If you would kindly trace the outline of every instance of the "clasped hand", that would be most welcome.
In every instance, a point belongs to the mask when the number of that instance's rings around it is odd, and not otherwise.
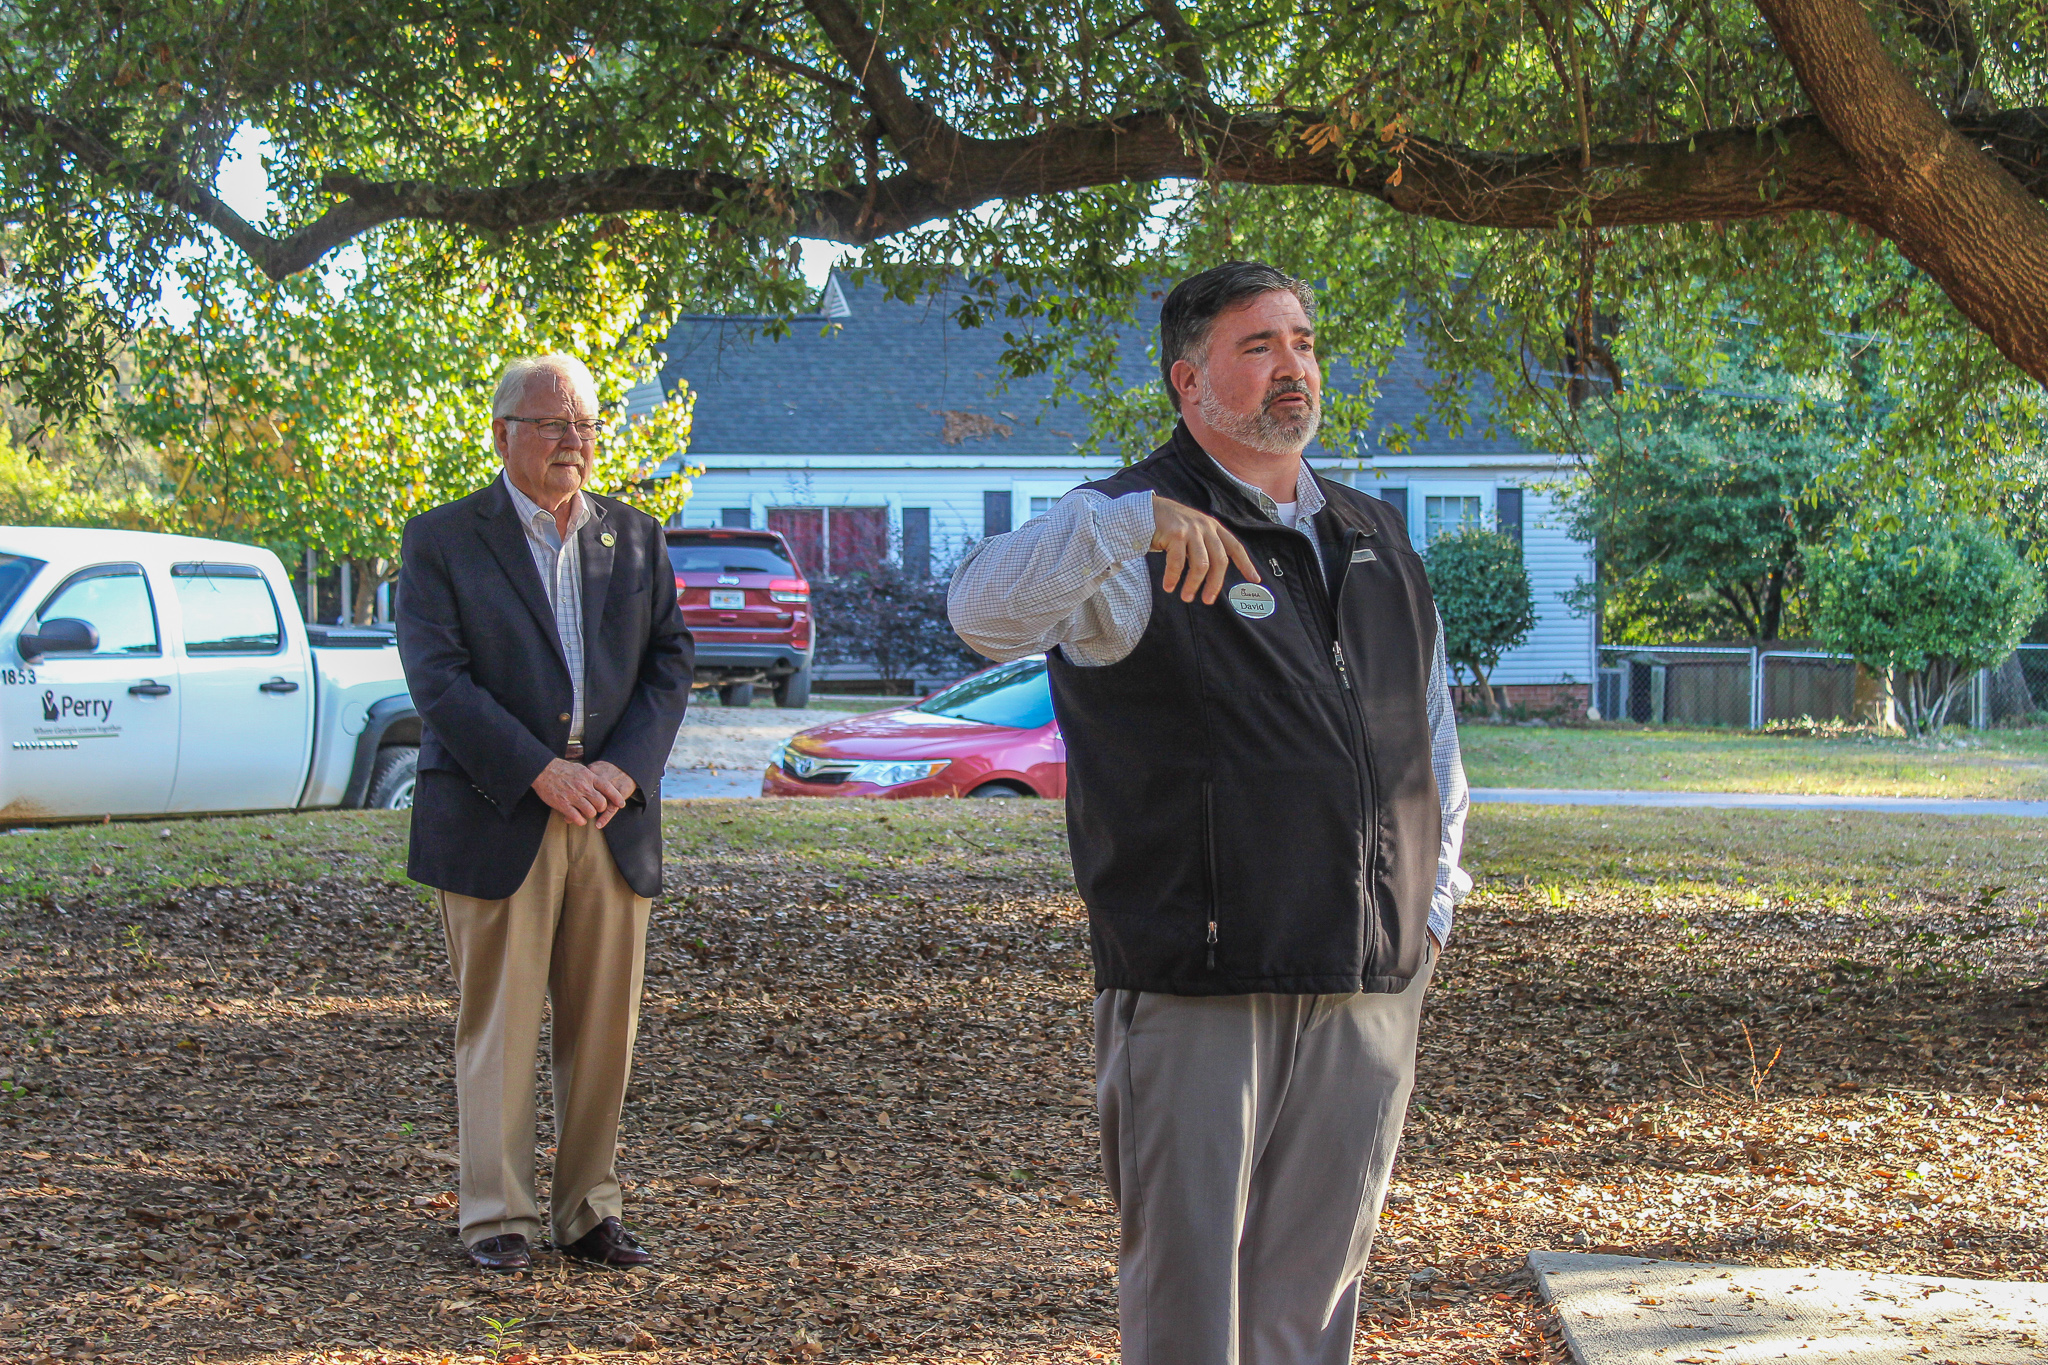
[[[601,760],[587,765],[556,758],[533,780],[532,788],[549,807],[558,812],[571,824],[580,826],[593,821],[599,829],[605,827],[638,789],[634,780],[609,761]]]

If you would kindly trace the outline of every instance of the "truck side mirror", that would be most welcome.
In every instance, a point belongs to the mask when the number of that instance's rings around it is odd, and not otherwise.
[[[17,638],[17,648],[24,661],[34,663],[47,653],[92,653],[99,648],[99,636],[95,626],[78,618],[58,617],[42,622],[39,632],[22,631]]]

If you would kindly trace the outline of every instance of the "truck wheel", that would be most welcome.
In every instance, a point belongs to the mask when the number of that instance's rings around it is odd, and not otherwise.
[[[753,703],[754,685],[750,682],[721,685],[718,690],[721,702],[725,707],[748,707]]]
[[[418,746],[395,745],[381,748],[375,761],[365,801],[366,809],[410,809],[413,805],[419,755]]]
[[[795,672],[776,680],[774,684],[774,701],[779,708],[801,709],[807,706],[811,690],[811,667],[807,664]]]

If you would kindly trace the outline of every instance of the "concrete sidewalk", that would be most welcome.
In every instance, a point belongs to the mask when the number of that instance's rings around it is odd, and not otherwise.
[[[1858,1365],[1911,1361],[1934,1365],[2041,1365],[2048,1360],[2048,1284],[1880,1274],[1849,1270],[1764,1268],[1547,1251],[1527,1256],[1544,1298],[1558,1311],[1569,1346],[1578,1365],[1758,1365],[1783,1360],[1799,1365]]]
[[[664,773],[660,794],[663,799],[732,798],[759,797],[761,793],[762,774],[760,768],[736,770],[672,769]]]
[[[1805,809],[2048,818],[2048,801],[1961,800],[1622,790],[1527,789],[1474,788],[1471,795],[1475,804],[1495,803],[1751,809]],[[760,795],[760,767],[737,769],[670,768],[663,778],[663,798],[747,797]]]
[[[1800,809],[1845,810],[1952,815],[1996,815],[2048,819],[2048,801],[1941,799],[1643,790],[1473,788],[1471,795],[1474,803],[1504,803],[1748,809]]]

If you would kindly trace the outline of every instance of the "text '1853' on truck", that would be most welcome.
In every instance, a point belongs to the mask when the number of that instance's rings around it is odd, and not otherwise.
[[[126,531],[0,527],[0,822],[347,807],[410,806],[420,731],[390,631],[302,624],[283,564],[267,550],[220,540]]]

